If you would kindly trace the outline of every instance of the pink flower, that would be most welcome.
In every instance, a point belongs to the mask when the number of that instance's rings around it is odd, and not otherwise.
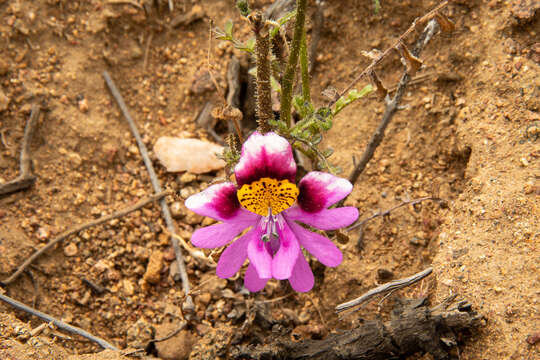
[[[196,246],[203,248],[215,248],[227,245],[218,262],[216,273],[220,278],[230,278],[239,270],[247,257],[250,261],[245,276],[245,287],[252,292],[260,291],[270,278],[288,279],[293,289],[300,292],[310,291],[314,284],[314,276],[302,252],[301,246],[326,266],[335,267],[342,262],[342,253],[329,239],[298,224],[302,223],[323,230],[334,230],[350,225],[359,217],[356,207],[327,208],[349,195],[353,185],[347,180],[324,172],[310,172],[295,186],[296,166],[290,145],[286,139],[272,132],[263,135],[255,131],[244,143],[240,160],[235,168],[236,184],[229,182],[213,185],[203,191],[188,198],[184,204],[192,211],[218,220],[222,223],[198,229],[193,233],[191,241]],[[247,233],[234,240],[246,228],[251,228]]]

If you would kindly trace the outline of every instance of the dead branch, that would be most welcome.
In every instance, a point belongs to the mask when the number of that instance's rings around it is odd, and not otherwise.
[[[421,25],[435,18],[441,9],[448,5],[448,0],[443,1],[432,10],[420,18],[415,19],[409,28],[389,47],[358,75],[357,75],[349,85],[336,96],[334,100],[333,99],[327,107],[332,107],[338,99],[346,94],[350,90],[364,77],[368,76],[375,68],[379,63],[404,42],[405,38],[417,28],[417,26]]]
[[[4,184],[0,185],[0,196],[26,189],[33,185],[35,181],[35,177],[32,173],[32,163],[30,147],[31,143],[40,114],[40,106],[35,103],[32,107],[30,117],[26,125],[21,148],[20,161],[20,175],[15,179]]]
[[[336,312],[339,313],[350,309],[368,301],[375,296],[382,294],[390,293],[400,289],[404,288],[413,284],[421,280],[431,274],[433,270],[431,267],[409,277],[392,281],[381,285],[375,288],[370,290],[358,298],[336,306]]]
[[[70,236],[91,227],[96,226],[116,218],[120,218],[145,206],[150,203],[160,199],[170,194],[170,191],[163,191],[159,193],[142,200],[131,206],[116,212],[85,223],[77,226],[61,234],[43,247],[34,253],[8,278],[6,280],[0,281],[0,285],[5,286],[11,283],[32,263],[39,257],[47,251]]]
[[[107,71],[103,71],[103,76],[110,91],[120,108],[122,113],[128,124],[132,133],[136,140],[141,156],[149,174],[150,180],[153,188],[156,193],[160,193],[162,189],[154,169],[146,147],[138,131],[134,121],[131,117],[122,96]],[[177,239],[171,236],[170,239],[175,255],[179,271],[182,281],[182,286],[185,294],[190,294],[190,286],[185,264],[180,246]],[[161,199],[160,204],[165,222],[168,230],[171,234],[175,234],[176,231],[169,208],[165,199]],[[191,296],[187,296],[184,309],[192,311],[195,309]]]
[[[403,300],[393,309],[391,321],[386,322],[378,321],[367,321],[360,326],[352,330],[330,335],[324,340],[307,340],[300,342],[293,342],[286,336],[270,339],[264,345],[255,345],[239,346],[233,349],[232,356],[237,359],[272,359],[291,360],[295,359],[328,360],[347,360],[351,359],[370,360],[380,360],[404,358],[419,352],[431,354],[435,360],[447,360],[451,358],[448,352],[451,346],[457,345],[457,333],[467,329],[471,329],[480,325],[482,319],[477,313],[473,312],[470,305],[465,301],[449,301],[433,308],[426,306],[425,299]]]
[[[411,77],[407,71],[405,71],[401,78],[394,97],[388,102],[384,113],[380,123],[369,142],[364,153],[358,163],[349,177],[349,181],[354,184],[373,156],[375,151],[382,141],[386,129],[398,108],[399,103],[404,93],[406,87],[411,78]],[[421,35],[417,41],[412,52],[414,56],[418,56],[438,29],[438,22],[434,19],[429,21]]]
[[[39,318],[49,323],[53,323],[57,327],[62,330],[81,336],[91,341],[96,343],[105,349],[109,349],[117,351],[120,350],[105,340],[97,337],[80,328],[67,324],[49,315],[39,311],[24,304],[5,295],[0,294],[0,300],[6,303],[19,310],[23,311]]]

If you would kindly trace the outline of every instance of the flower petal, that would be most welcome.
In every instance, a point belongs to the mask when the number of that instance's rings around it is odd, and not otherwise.
[[[234,183],[226,182],[224,183],[216,184],[209,187],[205,190],[189,197],[185,202],[186,207],[195,213],[223,221],[233,220],[236,221],[255,221],[256,215],[241,208],[236,193],[237,189]]]
[[[233,277],[240,269],[247,257],[247,247],[249,240],[251,240],[256,230],[252,228],[250,231],[233,242],[224,250],[219,259],[216,270],[216,274],[221,278],[225,278]]]
[[[289,279],[291,286],[295,291],[302,292],[308,292],[313,288],[314,284],[314,278],[313,273],[310,267],[303,254],[300,254],[294,267],[290,278]]]
[[[264,243],[261,238],[263,233],[260,226],[257,226],[254,233],[249,242],[247,246],[247,252],[250,262],[255,268],[258,274],[259,278],[267,279],[272,277],[272,257]]]
[[[223,246],[231,241],[243,230],[252,224],[246,224],[242,222],[225,222],[227,223],[217,224],[197,229],[192,235],[191,240],[192,244],[201,248],[214,248]]]
[[[297,206],[294,206],[284,211],[284,212],[287,219],[294,220],[322,230],[335,230],[352,224],[358,217],[358,209],[354,207],[345,207],[330,209],[325,209],[321,211],[313,213],[306,212]]]
[[[254,265],[250,263],[246,271],[244,281],[244,286],[251,292],[256,292],[262,290],[265,286],[268,280],[269,279],[264,279],[260,278]]]
[[[300,191],[298,198],[298,205],[305,211],[311,213],[317,212],[329,207],[342,199],[352,191],[352,184],[347,180],[343,178],[337,177],[331,174],[322,172],[310,172],[301,179],[298,186]]]
[[[343,257],[342,253],[332,241],[326,237],[314,232],[312,232],[291,221],[289,224],[300,244],[302,246],[310,253],[318,259],[324,266],[334,267],[338,266],[342,261]]]
[[[284,138],[272,132],[267,133],[263,135],[258,132],[254,132],[246,141],[243,145],[242,152],[239,163],[235,166],[235,176],[239,187],[245,184],[249,184],[264,177],[280,180],[287,179],[293,183],[295,182],[296,168],[296,164],[294,160],[291,147],[288,141]]]
[[[290,228],[286,221],[283,221],[283,228],[279,229],[278,230],[280,241],[280,246],[278,250],[275,254],[272,260],[272,276],[277,279],[281,280],[288,279],[293,271],[293,269],[301,251],[295,235]]]

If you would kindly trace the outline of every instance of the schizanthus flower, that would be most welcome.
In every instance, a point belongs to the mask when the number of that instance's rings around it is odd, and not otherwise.
[[[230,182],[213,185],[203,191],[188,198],[185,203],[189,209],[201,215],[216,219],[222,223],[198,229],[193,233],[191,241],[196,246],[203,248],[215,248],[227,245],[218,262],[216,272],[219,277],[228,279],[238,272],[247,257],[250,262],[245,274],[245,287],[252,292],[260,291],[270,278],[288,279],[293,289],[300,292],[310,291],[314,284],[314,276],[302,252],[301,246],[326,266],[335,267],[342,262],[342,253],[328,238],[308,230],[299,223],[323,230],[335,230],[351,224],[358,218],[358,211],[355,207],[328,208],[348,195],[352,189],[351,182],[324,172],[310,172],[295,185],[296,167],[291,147],[286,139],[272,132],[263,135],[255,131],[244,143],[240,160],[235,168],[236,185]],[[249,228],[248,232],[234,240],[242,231]]]

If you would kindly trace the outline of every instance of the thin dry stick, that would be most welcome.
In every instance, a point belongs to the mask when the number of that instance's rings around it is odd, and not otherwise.
[[[103,71],[103,76],[111,93],[115,99],[135,138],[145,165],[147,169],[153,189],[157,193],[161,192],[161,186],[154,169],[146,148],[134,122],[129,113],[128,108],[114,82],[107,71]],[[170,237],[182,281],[182,286],[185,294],[189,294],[190,286],[185,264],[181,250],[177,238]],[[161,199],[160,204],[162,212],[167,228],[170,233],[176,233],[171,214],[165,199]],[[194,310],[194,306],[191,296],[186,297],[186,304],[185,309],[190,310]]]
[[[349,177],[349,181],[354,184],[373,156],[375,151],[382,141],[386,129],[398,108],[399,103],[404,93],[406,86],[410,80],[410,76],[406,71],[401,78],[395,94],[391,101],[388,102],[381,121],[378,127],[369,142],[364,153],[358,163]],[[432,19],[426,26],[419,39],[418,39],[412,52],[414,56],[418,56],[423,48],[424,48],[435,33],[438,28],[437,20]]]
[[[429,196],[406,201],[405,201],[391,208],[381,212],[379,212],[347,228],[346,231],[350,231],[359,227],[363,227],[364,224],[373,219],[379,217],[388,215],[393,211],[404,206],[409,205],[414,205],[422,202],[427,200],[431,200],[441,202],[445,201],[443,199],[436,197]]]
[[[116,218],[122,217],[145,206],[150,203],[160,199],[170,194],[170,191],[163,191],[140,201],[134,205],[131,206],[109,215],[104,216],[99,218],[77,226],[61,234],[29,257],[10,277],[5,280],[0,282],[0,285],[6,286],[13,282],[26,268],[45,252],[70,236],[88,228],[99,225]]]
[[[83,337],[98,344],[103,348],[118,351],[119,349],[103,339],[97,337],[91,334],[84,330],[74,326],[69,325],[47,314],[41,312],[24,304],[5,295],[0,294],[0,300],[10,305],[19,310],[26,312],[39,318],[49,323],[53,323],[57,327],[63,330]]]
[[[35,181],[35,177],[32,173],[32,162],[30,148],[31,143],[40,114],[40,106],[36,104],[32,106],[30,117],[26,125],[21,148],[20,161],[20,175],[13,180],[4,184],[0,185],[0,195],[4,195],[28,188],[33,185]]]
[[[404,288],[413,284],[421,280],[431,274],[434,268],[430,267],[422,271],[409,277],[392,281],[379,286],[375,288],[370,290],[358,298],[341,304],[337,305],[335,309],[337,313],[339,313],[352,308],[361,304],[369,300],[375,296],[381,294],[387,293]]]
[[[334,100],[329,103],[328,107],[332,107],[338,99],[346,94],[359,81],[364,77],[370,74],[379,63],[401,44],[403,43],[405,38],[412,32],[414,31],[417,26],[422,24],[432,19],[436,16],[437,12],[444,8],[448,4],[448,0],[443,1],[436,7],[428,13],[423,16],[419,19],[416,19],[408,29],[388,48],[377,58],[373,60],[371,64],[364,69],[349,85],[336,96]]]

